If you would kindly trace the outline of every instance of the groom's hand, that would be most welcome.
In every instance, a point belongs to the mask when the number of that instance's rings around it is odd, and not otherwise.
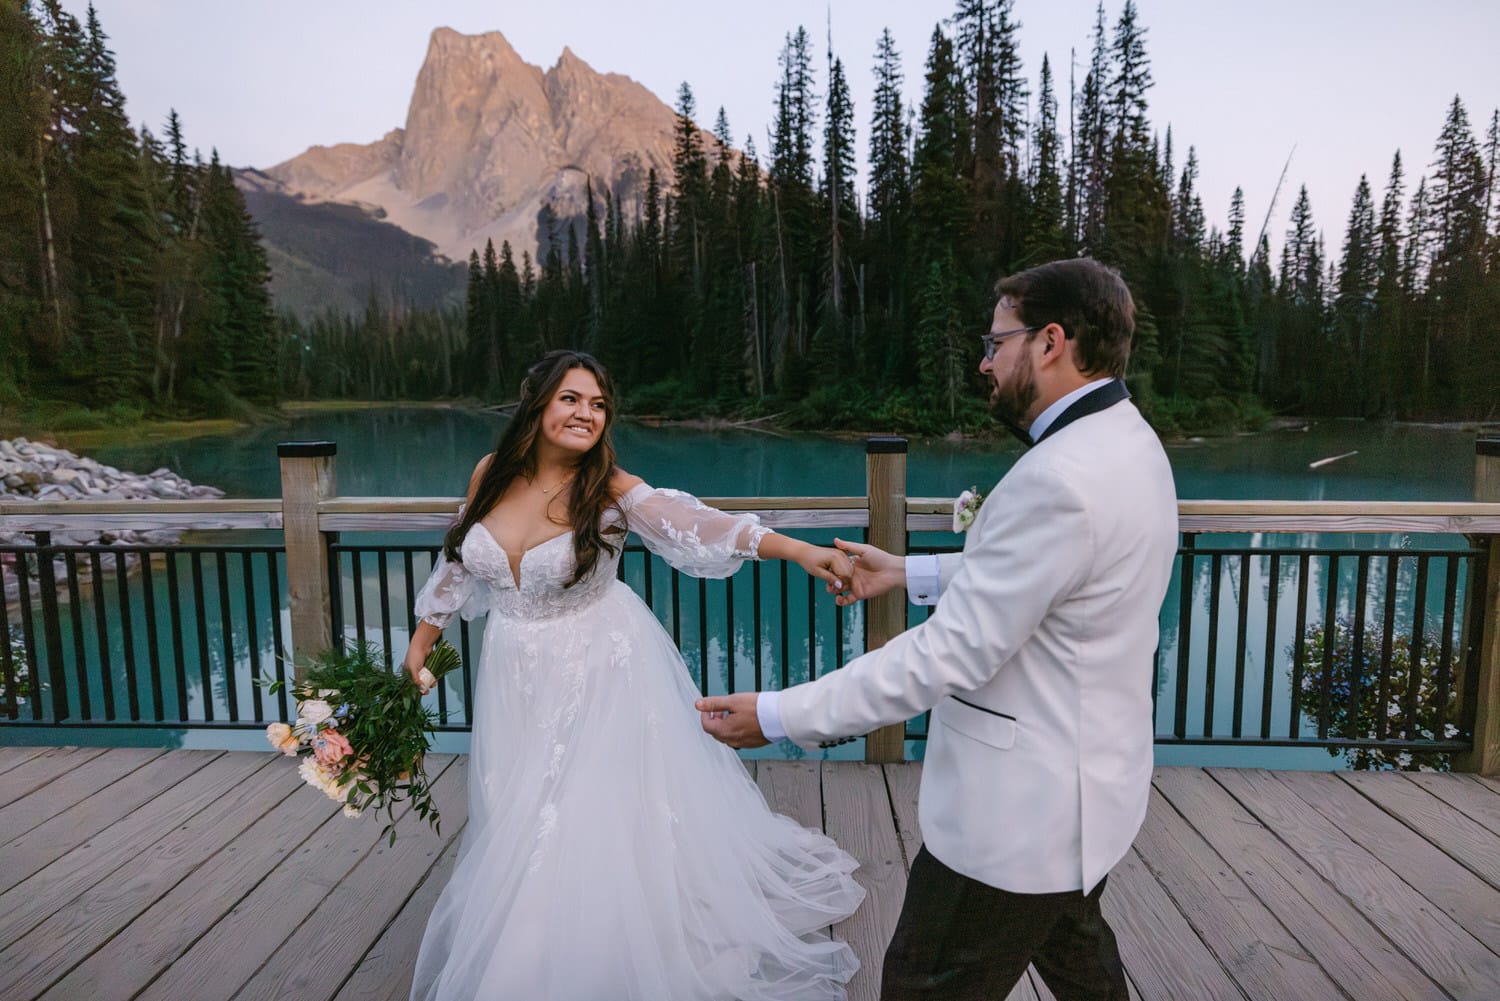
[[[852,568],[847,589],[837,590],[829,585],[828,592],[836,595],[836,604],[843,606],[880,595],[896,588],[904,588],[906,584],[905,559],[870,545],[835,538],[834,545],[848,555]]]
[[[695,703],[695,707],[700,711],[703,730],[720,742],[734,748],[751,748],[763,746],[769,743],[761,729],[757,712],[758,694],[751,692],[722,696],[701,697]]]

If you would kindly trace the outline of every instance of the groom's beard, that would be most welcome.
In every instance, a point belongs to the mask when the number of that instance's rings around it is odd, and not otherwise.
[[[998,421],[1023,430],[1029,427],[1030,420],[1027,416],[1038,395],[1033,366],[1029,355],[1023,355],[1019,365],[1008,373],[1003,381],[995,380],[990,399],[990,413]]]

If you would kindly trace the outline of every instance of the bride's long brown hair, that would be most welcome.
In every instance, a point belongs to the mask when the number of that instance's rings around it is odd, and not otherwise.
[[[613,506],[620,515],[620,531],[614,537],[624,542],[625,515],[609,487],[617,463],[611,433],[616,411],[613,383],[603,365],[586,352],[557,349],[545,355],[529,369],[520,389],[520,400],[515,414],[504,430],[489,463],[476,486],[473,500],[445,535],[444,552],[449,561],[461,562],[460,548],[469,530],[497,504],[516,477],[533,478],[537,470],[536,445],[542,415],[567,372],[582,367],[597,380],[604,403],[604,426],[596,443],[579,458],[568,496],[568,517],[572,527],[576,570],[567,587],[585,578],[595,567],[602,550],[614,554],[621,544],[608,541],[601,529],[602,517]]]

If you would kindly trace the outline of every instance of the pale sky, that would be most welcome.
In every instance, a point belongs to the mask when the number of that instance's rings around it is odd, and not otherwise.
[[[920,102],[924,65],[934,24],[952,14],[954,3],[925,0],[837,0],[821,5],[780,0],[733,3],[710,0],[531,0],[259,0],[252,4],[207,0],[95,0],[116,57],[128,114],[160,134],[169,107],[179,110],[189,143],[236,166],[269,167],[316,144],[369,143],[403,122],[431,30],[442,25],[468,34],[499,30],[526,61],[548,69],[566,45],[598,71],[630,75],[671,105],[684,79],[693,87],[704,128],[723,105],[738,145],[750,133],[765,160],[781,48],[787,33],[803,23],[814,41],[817,87],[825,94],[828,21],[853,94],[861,158],[867,146],[876,39],[889,26],[902,56],[908,102]],[[1359,175],[1367,172],[1378,203],[1395,149],[1401,149],[1410,194],[1432,160],[1432,149],[1454,94],[1461,96],[1480,139],[1500,98],[1500,0],[1137,0],[1155,85],[1148,94],[1151,122],[1159,132],[1172,127],[1179,171],[1189,144],[1197,147],[1207,220],[1223,229],[1233,188],[1245,188],[1248,244],[1258,231],[1287,155],[1296,148],[1268,229],[1278,247],[1299,185],[1308,185],[1315,221],[1336,256]],[[1051,58],[1062,125],[1068,120],[1068,61],[1075,59],[1079,86],[1089,57],[1095,0],[1015,0],[1025,72],[1034,93],[1044,52]],[[1104,11],[1111,32],[1124,0],[1109,0]],[[64,0],[64,6],[82,19],[84,0]]]

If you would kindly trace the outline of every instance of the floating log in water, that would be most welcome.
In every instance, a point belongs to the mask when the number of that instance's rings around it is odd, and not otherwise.
[[[1316,469],[1332,463],[1358,454],[1358,450],[1352,451],[1314,461],[1308,464],[1310,469]]]

